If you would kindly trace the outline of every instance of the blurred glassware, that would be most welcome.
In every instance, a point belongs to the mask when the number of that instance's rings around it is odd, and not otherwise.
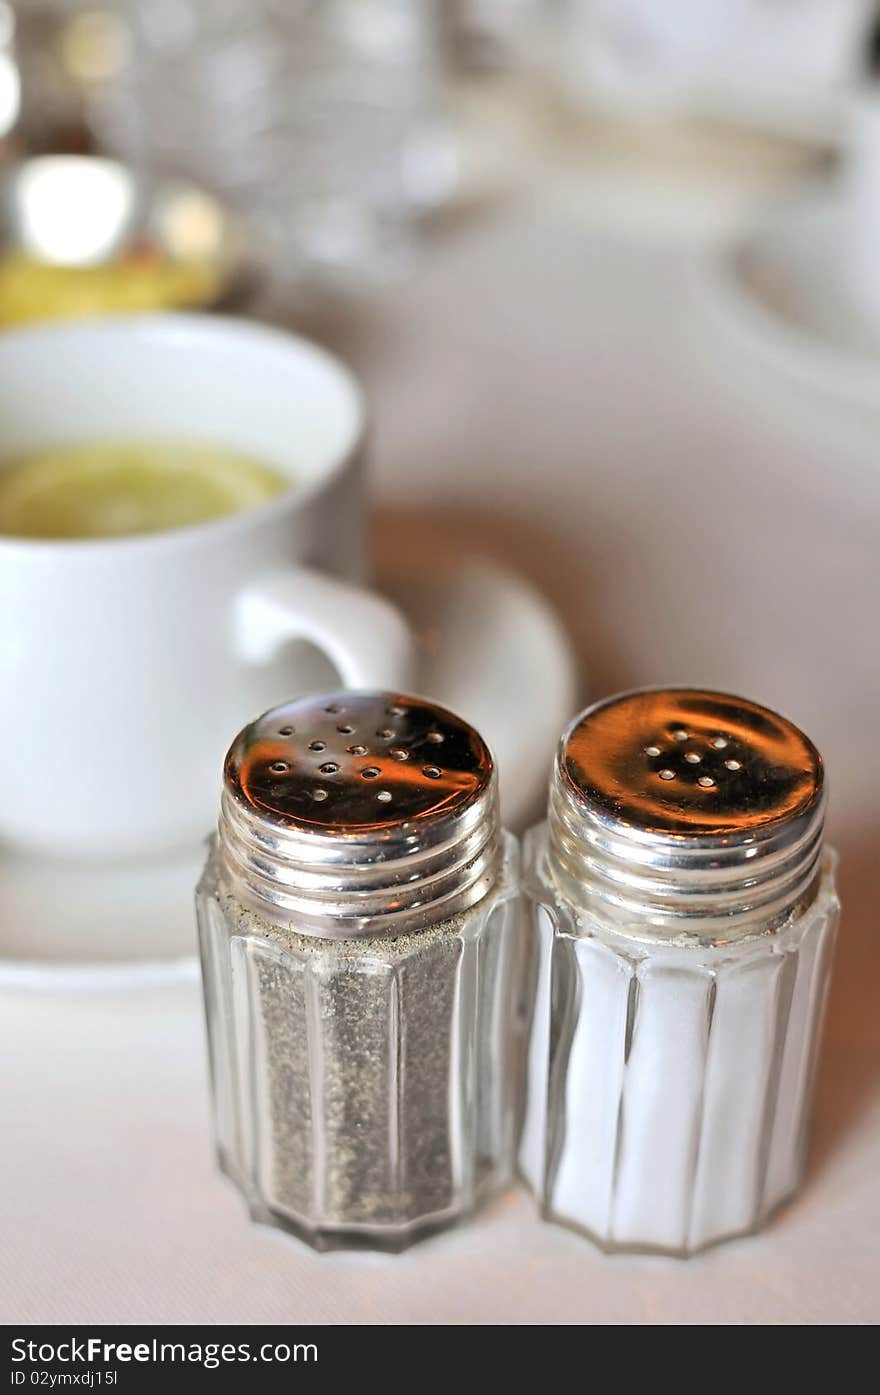
[[[15,15],[10,4],[0,0],[0,156],[4,153],[19,118],[21,102],[21,84],[15,49]]]
[[[444,8],[444,19],[450,36],[452,56],[457,67],[466,72],[480,71],[527,70],[543,64],[548,52],[548,38],[553,31],[559,8],[558,0],[450,0]]]
[[[294,280],[313,270],[381,272],[398,266],[411,250],[416,216],[445,198],[455,183],[455,149],[439,113],[444,64],[436,0],[120,0],[128,23],[129,62],[98,106],[98,128],[104,144],[131,162],[162,171],[184,174],[214,188],[251,217],[255,232],[276,276]]]
[[[14,132],[16,146],[25,153],[68,152],[78,153],[89,150],[93,144],[90,122],[91,108],[106,84],[114,80],[128,60],[128,32],[116,0],[41,0],[0,0],[0,139]]]
[[[789,0],[784,5],[774,0],[664,0],[559,0],[560,17],[558,63],[560,82],[573,99],[622,112],[650,110],[712,116],[810,138],[836,134],[841,96],[865,64],[877,0]]]
[[[217,303],[243,271],[243,247],[238,228],[217,199],[187,181],[151,178],[105,158],[62,154],[8,162],[0,168],[0,327],[29,320],[190,306],[200,308]]]

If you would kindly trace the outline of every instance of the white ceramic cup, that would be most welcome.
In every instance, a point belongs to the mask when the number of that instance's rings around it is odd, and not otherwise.
[[[408,687],[413,656],[409,629],[391,605],[363,589],[363,400],[349,373],[327,353],[292,334],[234,319],[209,316],[157,315],[32,327],[0,335],[0,461],[33,449],[98,438],[188,438],[216,443],[262,460],[292,476],[290,488],[262,506],[192,527],[108,540],[38,541],[0,535],[0,845],[53,856],[110,857],[160,854],[194,845],[215,822],[222,756],[239,726],[272,704],[323,685]]]

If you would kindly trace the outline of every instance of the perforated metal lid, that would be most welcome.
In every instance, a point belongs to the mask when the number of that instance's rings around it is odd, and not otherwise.
[[[480,734],[454,714],[419,699],[379,692],[337,692],[292,702],[268,712],[240,732],[227,755],[220,821],[221,852],[241,898],[274,920],[310,933],[339,938],[391,933],[458,913],[484,896],[497,875],[500,856],[496,776],[491,756]]]
[[[788,912],[815,884],[822,843],[825,800],[822,758],[810,740],[786,718],[743,698],[696,689],[652,689],[625,693],[597,704],[576,718],[562,738],[552,779],[549,818],[552,873],[566,895],[580,902],[600,901],[619,918],[641,917],[652,925],[680,930],[682,920],[699,921],[724,933],[742,924],[771,920]]]

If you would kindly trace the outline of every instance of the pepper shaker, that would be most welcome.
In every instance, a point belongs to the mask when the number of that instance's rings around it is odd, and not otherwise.
[[[756,1228],[797,1189],[802,1168],[812,1083],[838,913],[833,855],[823,851],[825,796],[822,759],[813,744],[788,719],[745,699],[694,688],[628,692],[595,705],[576,718],[562,738],[552,776],[547,823],[526,836],[525,885],[534,923],[533,1010],[528,1049],[528,1093],[519,1164],[547,1216],[582,1231],[604,1248],[686,1254]]]
[[[450,712],[423,701],[384,692],[341,692],[289,703],[268,712],[241,732],[227,755],[219,827],[197,895],[212,1075],[215,1130],[220,1165],[245,1195],[253,1217],[293,1232],[319,1249],[358,1245],[394,1250],[465,1215],[512,1176],[522,941],[517,912],[515,842],[499,828],[496,770],[480,734]]]

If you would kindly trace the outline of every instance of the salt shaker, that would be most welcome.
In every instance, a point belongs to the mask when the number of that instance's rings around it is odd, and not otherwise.
[[[319,1249],[359,1244],[393,1251],[464,1216],[512,1175],[521,954],[514,841],[499,826],[496,773],[480,734],[450,712],[421,700],[380,692],[342,692],[296,701],[268,712],[240,733],[227,756],[219,828],[197,894],[209,1037],[216,1138],[220,1164],[245,1195],[253,1217],[293,1232]]]
[[[746,699],[695,689],[633,691],[601,702],[577,717],[562,738],[552,776],[547,823],[526,835],[525,882],[535,931],[532,1023],[528,1048],[528,1093],[519,1164],[547,1216],[584,1232],[605,1249],[688,1253],[759,1227],[799,1183],[818,1040],[838,914],[833,855],[823,852],[825,797],[822,760],[814,745],[790,721]]]

